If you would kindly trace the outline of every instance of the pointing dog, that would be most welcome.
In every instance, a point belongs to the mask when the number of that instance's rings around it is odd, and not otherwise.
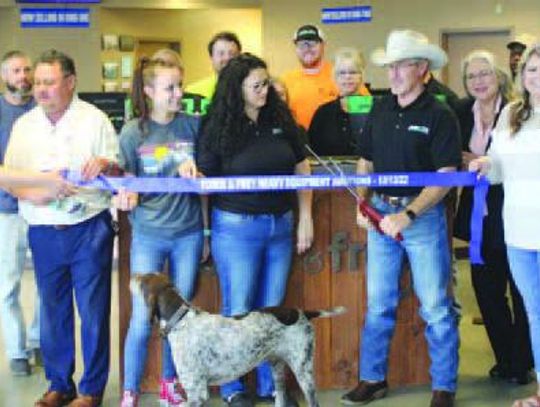
[[[307,311],[278,307],[263,308],[240,317],[229,318],[203,311],[186,302],[164,274],[147,274],[133,276],[130,285],[133,295],[142,295],[148,308],[149,318],[159,320],[162,335],[167,337],[170,344],[178,376],[186,392],[189,406],[203,406],[209,398],[208,385],[219,385],[240,377],[265,360],[270,362],[275,385],[275,407],[285,407],[285,363],[292,369],[303,392],[309,407],[318,407],[313,369],[314,335],[310,320],[319,317],[330,317],[344,313],[346,308],[338,307],[327,310]]]

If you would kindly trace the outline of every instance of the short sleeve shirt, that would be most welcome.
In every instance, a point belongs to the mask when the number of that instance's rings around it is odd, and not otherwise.
[[[373,108],[360,135],[358,143],[358,152],[360,156],[373,163],[374,171],[378,173],[393,172],[422,172],[435,171],[444,167],[457,167],[461,164],[460,137],[458,121],[453,112],[444,103],[437,101],[433,95],[423,92],[414,102],[404,108],[398,105],[396,96],[389,95],[375,101]],[[409,196],[419,194],[422,188],[397,187],[399,188],[373,188],[378,192],[394,196]]]
[[[5,154],[14,122],[21,116],[36,106],[33,98],[28,102],[23,105],[13,105],[7,102],[4,96],[0,96],[0,164],[3,164]],[[3,190],[0,190],[0,213],[18,213],[18,206],[17,199]]]
[[[285,129],[269,124],[259,124],[249,121],[245,131],[248,131],[248,141],[240,150],[230,156],[225,157],[216,153],[212,147],[213,137],[204,130],[197,153],[197,163],[200,170],[207,176],[275,175],[294,175],[296,164],[305,159],[305,153],[298,134],[285,134]],[[280,214],[292,209],[295,196],[294,192],[265,191],[263,192],[216,194],[212,196],[214,204],[220,209],[236,213],[263,214]]]
[[[323,104],[331,101],[337,97],[339,92],[333,78],[332,65],[324,60],[318,73],[306,73],[303,68],[298,68],[286,73],[282,79],[287,89],[289,101],[289,106],[297,123],[307,130],[309,127],[313,116],[318,107]]]
[[[94,157],[101,157],[113,162],[118,161],[118,138],[112,125],[106,114],[94,106],[74,96],[69,106],[59,121],[53,124],[41,107],[37,106],[21,117],[14,124],[5,158],[6,165],[15,169],[38,171],[65,169],[80,171],[85,162]],[[76,194],[65,199],[54,201],[46,205],[37,205],[25,200],[19,200],[19,209],[21,214],[30,225],[74,225],[95,216],[110,206],[110,193],[90,188],[80,188]]]
[[[194,147],[199,129],[199,118],[178,113],[170,123],[163,125],[150,120],[143,127],[144,131],[140,130],[138,118],[126,124],[122,130],[120,137],[120,165],[125,171],[138,177],[171,177],[178,176],[177,167],[187,158],[193,158]],[[175,237],[202,228],[202,218],[199,197],[195,194],[183,193],[179,194],[154,193],[150,194],[140,194],[138,205],[130,212],[130,219],[134,232],[171,237]]]

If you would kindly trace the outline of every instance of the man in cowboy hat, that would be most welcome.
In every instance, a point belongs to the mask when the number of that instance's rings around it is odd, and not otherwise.
[[[459,341],[456,316],[452,306],[452,301],[447,291],[451,269],[444,204],[441,202],[449,188],[430,186],[422,188],[413,187],[360,189],[359,194],[368,199],[383,216],[380,226],[384,234],[378,233],[361,213],[357,214],[358,225],[368,229],[368,253],[367,276],[368,306],[360,349],[359,380],[357,387],[342,397],[342,403],[350,405],[364,404],[385,396],[388,389],[386,379],[389,348],[396,321],[396,311],[399,301],[399,282],[405,253],[410,261],[414,290],[421,303],[420,314],[426,323],[426,337],[431,360],[432,394],[431,407],[453,407],[457,378]],[[451,110],[426,90],[423,79],[428,70],[443,67],[447,60],[445,53],[437,46],[430,44],[424,35],[410,30],[390,32],[385,50],[376,50],[371,59],[377,65],[386,67],[392,94],[375,102],[359,141],[358,173],[455,171],[461,162],[458,121]],[[398,233],[402,233],[403,241],[394,240]]]

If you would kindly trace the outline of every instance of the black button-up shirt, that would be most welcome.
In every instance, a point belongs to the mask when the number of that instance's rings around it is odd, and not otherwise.
[[[377,99],[359,138],[358,152],[360,156],[369,161],[373,162],[374,171],[378,173],[391,172],[416,172],[435,171],[444,167],[459,167],[461,161],[459,125],[454,113],[443,103],[438,101],[429,93],[423,92],[415,101],[405,107],[401,107],[397,102],[397,96],[391,95]],[[389,187],[391,188],[373,188],[378,192],[394,196],[409,196],[419,194],[422,188]]]

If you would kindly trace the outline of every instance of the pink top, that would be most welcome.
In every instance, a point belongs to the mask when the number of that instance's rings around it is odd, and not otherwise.
[[[484,127],[481,118],[480,106],[478,100],[476,100],[473,105],[472,110],[474,118],[474,125],[469,145],[471,152],[480,156],[485,154],[491,135],[495,123],[493,123],[488,127]],[[502,101],[500,93],[495,104],[495,117],[499,112],[501,107]]]

